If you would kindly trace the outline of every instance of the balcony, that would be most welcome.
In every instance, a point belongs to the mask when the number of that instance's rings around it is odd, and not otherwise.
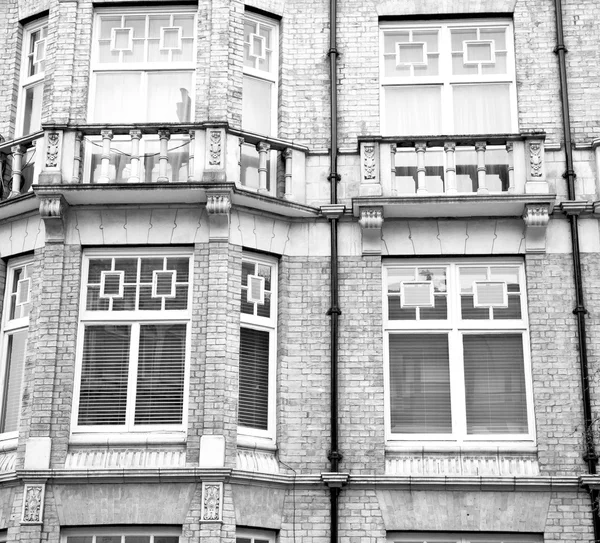
[[[384,208],[384,216],[390,217],[521,216],[526,203],[553,202],[555,197],[548,194],[544,163],[544,133],[484,136],[448,136],[393,138],[360,138],[361,181],[359,198],[353,201],[356,214],[360,207],[377,205]]]
[[[305,173],[307,148],[290,142],[215,125],[111,125],[45,126],[45,131],[0,146],[3,155],[2,200],[12,200],[33,190],[37,193],[60,193],[69,205],[97,204],[156,204],[205,203],[207,189],[222,188],[233,191],[233,202],[289,216],[314,216],[317,210],[306,205]]]

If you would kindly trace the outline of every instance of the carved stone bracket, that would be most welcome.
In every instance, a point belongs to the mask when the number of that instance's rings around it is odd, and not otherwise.
[[[538,141],[530,141],[528,146],[529,150],[530,168],[530,174],[531,178],[541,178],[543,175],[542,169],[543,167],[543,159],[542,154],[543,146],[542,142]]]
[[[43,518],[43,512],[45,489],[45,484],[34,484],[26,483],[24,486],[23,505],[22,510],[21,524],[42,524]]]
[[[523,218],[526,228],[525,236],[526,246],[526,252],[531,253],[542,253],[546,251],[546,234],[547,226],[549,222],[550,204],[546,203],[540,204],[526,204],[524,209]]]
[[[222,522],[223,482],[204,482],[202,485],[202,511],[200,521],[203,522]]]
[[[231,191],[218,189],[209,189],[207,192],[207,198],[206,209],[209,216],[209,239],[212,241],[229,241],[229,236],[230,213],[232,204],[231,195]]]
[[[61,164],[61,158],[63,143],[63,135],[62,131],[46,131],[44,141],[43,162],[43,166],[38,179],[38,184],[58,184],[62,183]]]
[[[361,183],[359,191],[361,196],[380,196],[382,193],[380,181],[379,144],[375,142],[360,142],[361,158]]]
[[[375,207],[371,208],[364,208],[360,209],[360,217],[358,222],[362,230],[362,250],[363,254],[381,254],[381,232],[384,220],[383,213],[383,209],[380,207]]]
[[[44,222],[46,235],[46,243],[63,243],[65,239],[65,221],[66,211],[68,206],[61,194],[55,195],[40,196],[40,200],[39,213]]]

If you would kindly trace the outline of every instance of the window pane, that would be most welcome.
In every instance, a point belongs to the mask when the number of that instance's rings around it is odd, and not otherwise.
[[[28,331],[22,330],[7,336],[8,340],[4,385],[2,413],[2,425],[0,432],[9,432],[16,431],[21,404],[21,388]]]
[[[271,92],[273,83],[244,75],[243,96],[242,125],[244,130],[266,135],[271,135]]]
[[[246,328],[240,328],[239,382],[239,392],[238,425],[267,430],[268,425],[268,400],[269,378],[269,332]]]
[[[127,396],[127,388],[130,336],[131,331],[130,326],[124,325],[117,326],[89,326],[85,329],[83,353],[80,398],[78,421],[79,425],[113,425],[125,423]]]
[[[37,131],[41,129],[41,114],[43,91],[43,82],[40,83],[25,89],[24,121],[23,122],[23,134],[29,134]]]
[[[190,122],[191,116],[192,74],[187,72],[157,72],[148,74],[148,98],[146,119],[150,122],[164,121],[175,122]]]
[[[127,123],[141,120],[140,95],[141,73],[137,72],[113,72],[96,74],[96,85],[93,117],[95,122]]]
[[[509,84],[486,84],[484,85],[455,85],[453,89],[455,133],[462,134],[474,134],[507,133],[511,131],[511,119],[509,89]]]
[[[135,424],[178,424],[182,423],[184,386],[186,330],[186,324],[175,324],[173,325],[142,325],[140,331],[140,340],[135,413]]]
[[[522,434],[528,431],[522,338],[521,334],[511,334],[501,335],[484,334],[463,336],[464,360],[464,370],[468,434]]]
[[[389,340],[390,388],[391,430],[395,433],[450,433],[452,429],[450,391],[448,339],[446,334],[390,334]]]
[[[441,102],[440,87],[430,87],[425,86],[421,87],[384,87],[385,103],[385,117],[384,121],[386,134],[393,135],[432,135],[441,133]]]

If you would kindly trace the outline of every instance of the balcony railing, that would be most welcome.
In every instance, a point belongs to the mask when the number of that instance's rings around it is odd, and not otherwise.
[[[46,127],[44,136],[45,146],[43,154],[58,153],[58,162],[45,163],[39,184],[125,184],[231,182],[246,190],[305,204],[304,178],[307,148],[281,140],[217,126],[178,125],[166,126],[148,125],[117,125],[109,126],[87,125],[70,128],[60,127]]]
[[[39,173],[39,155],[38,150],[42,142],[43,132],[39,132],[5,143],[0,143],[0,201],[10,199],[29,192]]]
[[[544,133],[527,134],[483,136],[444,136],[432,138],[385,138],[369,141],[363,138],[360,144],[362,172],[361,191],[365,194],[374,194],[386,196],[412,196],[473,194],[482,195],[505,193],[519,194],[547,192],[544,170]]]

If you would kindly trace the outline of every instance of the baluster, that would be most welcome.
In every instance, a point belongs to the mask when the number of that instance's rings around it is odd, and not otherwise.
[[[113,134],[111,130],[101,130],[102,142],[101,170],[97,183],[109,183],[110,181],[109,175],[110,157],[110,145],[113,138]]]
[[[77,131],[75,134],[74,155],[73,169],[72,178],[72,183],[76,184],[80,182],[80,176],[82,156],[82,140],[83,136],[81,132]]]
[[[283,150],[283,154],[285,161],[285,191],[284,198],[288,200],[292,200],[292,158],[293,152],[291,148],[287,148]]]
[[[189,138],[188,171],[188,182],[194,182],[194,177],[195,145],[195,130],[189,130]]]
[[[417,156],[417,194],[427,194],[428,192],[425,185],[426,170],[425,169],[425,160],[424,160],[426,149],[426,143],[422,142],[415,142],[415,149]]]
[[[159,168],[159,175],[156,181],[159,182],[168,182],[169,180],[167,175],[168,161],[168,142],[170,138],[170,133],[166,130],[159,130],[158,133],[160,140]]]
[[[508,193],[514,193],[516,189],[515,187],[514,172],[514,153],[513,155],[514,147],[513,142],[507,142],[506,144],[508,167]]]
[[[475,148],[477,156],[477,177],[478,187],[477,194],[488,194],[489,191],[486,185],[486,170],[485,161],[486,141],[479,141],[475,143]]]
[[[258,168],[259,184],[258,193],[268,193],[269,191],[267,187],[267,168],[268,154],[270,150],[270,145],[266,142],[260,142],[255,146],[259,154],[259,164]]]
[[[130,175],[127,181],[129,183],[140,183],[140,173],[141,169],[140,158],[140,141],[142,137],[142,134],[140,130],[130,130],[131,144],[130,174]]]
[[[457,194],[456,169],[456,159],[455,154],[456,142],[444,142],[444,148],[446,161],[445,178],[445,194]]]
[[[23,145],[16,145],[11,147],[12,159],[12,183],[11,190],[8,197],[11,198],[21,195],[22,185],[23,156],[26,150]]]
[[[391,144],[390,146],[391,158],[391,171],[392,187],[396,176],[396,159],[397,145],[395,144]]]

